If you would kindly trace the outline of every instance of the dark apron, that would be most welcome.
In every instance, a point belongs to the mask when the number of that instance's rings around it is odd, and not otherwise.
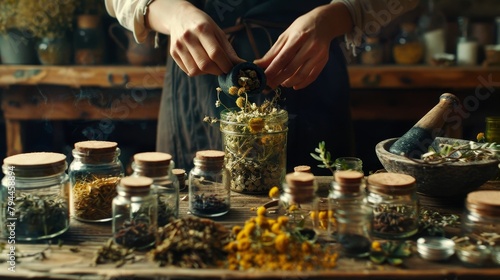
[[[349,106],[349,84],[345,59],[337,41],[331,44],[329,61],[315,82],[303,90],[284,89],[282,95],[283,99],[280,105],[289,112],[289,123],[287,163],[287,172],[291,171],[295,165],[311,165],[316,175],[330,174],[328,170],[315,168],[319,163],[310,156],[320,141],[324,141],[333,158],[352,155],[352,133]],[[209,74],[190,78],[181,70],[170,56],[167,61],[167,70],[159,114],[157,136],[157,150],[169,153],[173,156],[176,167],[183,168],[189,171],[193,165],[192,161],[197,150],[222,149],[221,133],[217,124],[212,126],[202,121],[205,116],[218,117],[221,109],[215,107],[217,82],[217,78]],[[199,5],[226,31],[238,55],[247,61],[251,61],[265,53],[289,24],[299,16],[316,7],[331,1],[277,0],[265,1],[228,0],[224,1],[202,1]],[[233,104],[234,100],[221,95],[223,104]]]

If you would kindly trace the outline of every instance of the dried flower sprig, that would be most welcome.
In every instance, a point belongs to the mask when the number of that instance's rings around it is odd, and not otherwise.
[[[323,168],[328,168],[334,175],[334,161],[332,161],[331,154],[330,152],[326,150],[326,145],[324,141],[320,141],[318,146],[315,150],[316,154],[314,153],[310,153],[311,156],[316,160],[322,162],[322,164],[319,164],[318,167]]]

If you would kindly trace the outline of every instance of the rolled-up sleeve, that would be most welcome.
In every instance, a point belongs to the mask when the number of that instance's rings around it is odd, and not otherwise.
[[[149,0],[105,0],[105,6],[107,11],[109,15],[116,18],[121,25],[133,32],[136,41],[140,43],[144,41],[147,38],[148,34],[152,30],[146,28],[144,16],[144,9]]]
[[[396,18],[413,9],[418,5],[419,0],[333,0],[332,3],[342,2],[347,8],[351,15],[354,26],[352,31],[345,35],[347,45],[351,47],[360,46],[363,34],[368,35],[377,35],[382,27],[387,25]]]

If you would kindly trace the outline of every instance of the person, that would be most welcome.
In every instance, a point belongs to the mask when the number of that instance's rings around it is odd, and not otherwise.
[[[205,116],[217,117],[221,109],[215,106],[217,82],[217,76],[228,72],[236,64],[245,61],[253,62],[265,70],[268,87],[272,89],[281,88],[281,106],[289,112],[287,151],[287,171],[298,165],[310,165],[313,173],[319,175],[330,173],[325,169],[317,168],[318,162],[310,156],[320,141],[324,141],[333,158],[353,155],[353,137],[349,106],[349,82],[346,64],[346,52],[361,44],[361,36],[368,32],[375,32],[394,19],[417,6],[417,0],[307,0],[200,0],[196,1],[174,0],[105,0],[107,12],[122,25],[133,32],[136,40],[141,43],[151,31],[168,35],[170,55],[167,60],[167,68],[160,107],[157,132],[157,150],[172,154],[177,167],[191,169],[195,151],[206,149],[222,149],[221,133],[218,128],[202,121]],[[227,104],[233,101],[222,95],[222,103]],[[259,95],[256,102],[266,96]]]

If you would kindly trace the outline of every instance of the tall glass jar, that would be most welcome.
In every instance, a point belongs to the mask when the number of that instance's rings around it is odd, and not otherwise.
[[[120,179],[124,174],[123,166],[119,158],[120,152],[116,142],[100,141],[89,140],[75,143],[74,148],[72,152],[73,158],[69,168],[69,174],[71,185],[71,208],[74,218],[86,222],[102,222],[111,221],[112,217],[112,201],[116,194],[116,187]]]
[[[113,219],[112,225],[113,239],[115,243],[128,248],[143,249],[153,246],[156,242],[158,237],[157,230],[157,199],[151,191],[151,186],[154,181],[150,178],[138,176],[132,177],[125,177],[121,179],[117,189],[118,195],[114,198],[112,203]]]
[[[393,57],[396,64],[413,65],[421,63],[424,55],[424,47],[416,31],[416,25],[413,23],[403,23],[401,26],[401,31],[397,36],[393,48]]]
[[[367,199],[373,209],[372,230],[372,235],[382,238],[391,239],[405,238],[413,235],[418,232],[419,218],[419,207],[418,198],[416,192],[416,181],[412,176],[404,174],[392,173],[377,173],[368,176],[367,181],[368,196]]]
[[[321,234],[326,233],[327,227],[320,224],[320,216],[326,216],[328,209],[319,209],[319,199],[316,194],[318,187],[317,183],[313,174],[304,172],[295,172],[285,175],[285,182],[282,184],[283,190],[278,202],[278,208],[277,212],[278,216],[287,216],[290,224],[296,227],[306,229],[315,230],[316,234]]]
[[[215,217],[224,215],[230,210],[230,190],[229,186],[231,178],[231,173],[224,166],[224,152],[216,150],[205,150],[203,151],[198,151],[194,159],[194,168],[190,171],[188,180],[189,192],[189,211],[194,215],[204,217]]]
[[[337,230],[335,234],[335,239],[340,246],[342,254],[347,257],[365,257],[369,255],[371,246],[371,232],[372,208],[367,204],[356,205],[352,204],[338,209],[334,212],[334,215],[337,226]]]
[[[178,218],[179,208],[179,183],[177,178],[172,172],[174,165],[174,163],[170,154],[158,152],[144,152],[133,155],[132,167],[133,171],[132,176],[143,176],[153,179],[152,190],[157,199],[158,209],[158,226],[164,226],[172,219]]]
[[[422,34],[422,38],[425,48],[425,63],[433,65],[435,55],[442,54],[446,52],[446,19],[443,13],[436,9],[436,0],[427,0],[427,7],[426,9],[419,19],[418,25]]]
[[[70,188],[68,176],[65,172],[67,167],[66,156],[58,153],[38,152],[19,154],[5,158],[2,168],[4,174],[0,195],[0,223],[2,227],[1,232],[3,237],[8,239],[8,243],[19,241],[28,241],[52,238],[60,235],[68,229],[70,224],[69,197]]]
[[[288,113],[284,110],[278,110],[268,114],[262,115],[239,115],[233,110],[226,109],[221,113],[220,126],[222,133],[225,156],[225,165],[232,175],[230,185],[233,191],[244,193],[267,193],[272,186],[281,186],[286,172],[286,154]]]

